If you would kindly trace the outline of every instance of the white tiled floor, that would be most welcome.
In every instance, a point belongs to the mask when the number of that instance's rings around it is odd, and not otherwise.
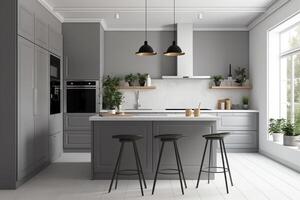
[[[217,175],[216,179],[209,186],[206,181],[201,181],[198,191],[195,188],[196,181],[188,181],[188,188],[185,192],[184,196],[181,195],[179,181],[158,181],[155,195],[151,196],[152,181],[146,181],[149,187],[145,192],[145,196],[141,198],[138,181],[133,180],[120,180],[118,191],[113,190],[109,195],[107,192],[109,181],[94,180],[89,180],[90,174],[90,165],[87,163],[54,163],[31,180],[15,191],[0,191],[0,200],[98,200],[117,200],[160,199],[164,200],[175,199],[187,199],[192,200],[196,199],[207,200],[205,199],[214,200],[230,199],[239,200],[300,200],[300,174],[285,167],[265,157],[258,154],[250,154],[243,153],[239,154],[229,154],[232,171],[233,179],[235,186],[230,188],[230,194],[226,194],[224,184],[223,174]],[[68,158],[70,162],[73,159]]]

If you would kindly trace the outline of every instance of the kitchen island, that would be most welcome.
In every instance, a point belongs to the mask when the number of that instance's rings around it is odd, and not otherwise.
[[[110,179],[114,168],[120,146],[118,140],[112,138],[113,135],[122,134],[138,134],[145,137],[137,142],[138,149],[140,156],[142,165],[146,179],[153,179],[158,157],[160,141],[154,138],[155,135],[162,134],[182,134],[186,136],[178,141],[178,145],[185,175],[187,179],[197,179],[204,148],[205,140],[202,135],[216,132],[217,116],[207,114],[203,114],[199,117],[185,117],[184,115],[160,114],[147,114],[143,115],[113,116],[94,116],[90,117],[92,129],[92,166],[92,179]],[[174,151],[172,145],[166,145],[161,163],[161,168],[176,168],[176,161]],[[133,150],[131,145],[125,145],[123,156],[121,163],[121,169],[136,169]],[[216,161],[216,144],[212,149],[213,165]],[[159,179],[168,178],[166,179],[178,178],[177,176],[161,175]],[[124,177],[126,179],[133,178],[137,179],[138,177],[132,176]],[[202,179],[206,178],[204,173]]]

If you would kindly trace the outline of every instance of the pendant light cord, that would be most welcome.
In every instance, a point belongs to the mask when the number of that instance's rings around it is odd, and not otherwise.
[[[145,41],[147,41],[147,0],[145,0]]]
[[[175,0],[174,1],[174,7],[173,12],[174,10],[173,14],[174,20],[173,18],[174,22],[174,25],[173,23],[174,29],[174,41],[176,41],[175,37],[176,39],[176,31],[175,18],[175,9],[176,3],[175,5]]]

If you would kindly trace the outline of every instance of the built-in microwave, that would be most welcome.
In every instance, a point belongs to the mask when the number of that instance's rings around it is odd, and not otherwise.
[[[50,114],[56,114],[61,113],[61,63],[59,58],[53,55],[50,55]]]

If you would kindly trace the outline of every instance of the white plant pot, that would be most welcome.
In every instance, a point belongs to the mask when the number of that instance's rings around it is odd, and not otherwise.
[[[110,110],[109,113],[114,115],[115,113],[116,115],[116,109],[112,109],[114,110]]]
[[[297,146],[298,142],[296,141],[300,139],[300,136],[284,136],[283,140],[283,144],[286,146]]]
[[[283,135],[282,133],[272,133],[273,141],[274,142],[278,142],[282,141]]]

